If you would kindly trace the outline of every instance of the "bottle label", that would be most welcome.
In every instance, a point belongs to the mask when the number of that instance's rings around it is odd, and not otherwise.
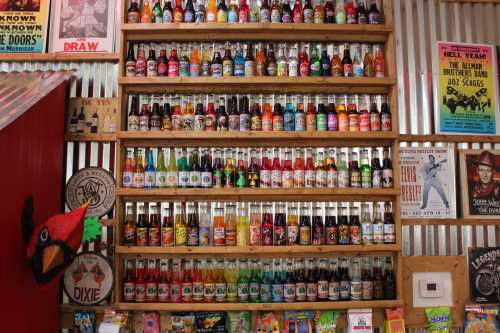
[[[338,117],[336,114],[332,113],[329,113],[327,119],[327,125],[328,131],[338,131]]]
[[[262,169],[264,170],[260,170],[260,187],[263,188],[269,188],[271,185],[271,172],[270,170],[266,170]]]
[[[371,24],[380,24],[380,17],[379,13],[375,12],[370,12],[368,15],[368,23]]]
[[[288,245],[294,245],[298,244],[299,236],[299,229],[298,225],[290,225],[287,227]]]
[[[392,169],[383,169],[382,172],[382,184],[384,188],[392,188],[393,186],[393,174]]]
[[[370,131],[370,118],[369,113],[365,112],[364,112],[360,114],[359,120],[360,124],[359,123],[359,128],[361,132],[366,132]]]
[[[250,245],[260,245],[261,243],[261,229],[260,222],[257,226],[256,224],[250,225]]]
[[[201,187],[205,188],[209,188],[212,187],[212,172],[208,172],[204,171],[205,172],[201,172]]]
[[[353,68],[352,64],[343,64],[343,72],[345,77],[348,77],[353,75]]]
[[[280,11],[276,9],[272,9],[274,10],[271,10],[271,22],[274,23],[279,23],[281,22],[281,18]]]
[[[365,300],[369,300],[373,299],[373,282],[368,280],[366,281],[362,281],[362,299]]]
[[[391,118],[390,114],[386,113],[382,113],[381,116],[381,130],[384,131],[391,131],[392,128],[391,123]]]
[[[350,282],[346,280],[342,280],[344,281],[340,281],[340,285],[339,289],[340,293],[340,299],[345,300],[351,299],[350,298]]]
[[[245,67],[244,63],[238,63],[238,62],[234,64],[234,76],[243,77],[245,73]]]
[[[129,171],[124,171],[122,175],[122,179],[123,187],[132,187],[132,183],[133,173]]]
[[[236,302],[237,298],[237,296],[238,288],[236,283],[228,283],[226,284],[227,292],[226,290],[227,301],[230,302]]]
[[[144,302],[145,300],[146,287],[144,283],[136,283],[135,288],[135,301],[138,302]]]
[[[239,124],[240,118],[238,114],[234,115],[229,115],[228,120],[228,126],[229,130],[235,131],[239,131],[240,123]]]
[[[338,186],[337,170],[333,169],[327,171],[327,187],[330,188],[337,188]]]
[[[131,131],[135,131],[140,129],[139,118],[138,116],[129,116],[128,123],[128,130]],[[83,131],[83,128],[82,129]]]
[[[270,13],[268,9],[266,8],[264,8],[260,10],[260,22],[262,23],[266,23],[270,22]]]
[[[149,233],[149,243],[148,241],[149,246],[160,246],[160,228],[158,227],[151,227],[148,229]]]
[[[207,22],[215,22],[217,17],[215,13],[211,11],[208,11],[207,14]]]
[[[157,171],[156,174],[156,185],[159,187],[166,187],[167,183],[167,173],[163,171]]]
[[[329,282],[326,280],[319,280],[318,283],[318,296],[319,298],[324,300],[328,299],[329,289]]]
[[[193,171],[189,172],[189,183],[191,187],[200,187],[201,185],[201,172],[199,171]]]
[[[307,296],[307,291],[306,284],[303,282],[297,282],[296,285],[296,300],[299,301],[305,301]]]
[[[282,171],[280,170],[272,170],[271,175],[271,187],[274,188],[281,188],[282,186]]]
[[[310,67],[311,75],[314,76],[320,76],[321,74],[321,65],[319,61],[319,60],[311,63]]]
[[[272,119],[273,125],[273,130],[276,131],[283,131],[284,124],[284,120],[282,116],[273,116],[273,121]]]
[[[293,173],[294,183],[294,187],[297,188],[301,188],[305,187],[305,174],[304,170],[296,169]]]
[[[147,76],[150,77],[156,77],[158,73],[157,72],[157,64],[156,60],[148,60],[147,63]]]
[[[291,77],[297,77],[298,75],[298,64],[295,58],[293,61],[289,60],[288,67],[288,76]]]
[[[249,14],[248,10],[241,10],[240,8],[238,22],[241,23],[245,23],[249,22]]]
[[[274,232],[275,236],[275,240],[274,245],[278,246],[282,246],[286,245],[286,227],[284,226],[277,226],[275,223]]]
[[[146,61],[142,59],[137,59],[136,63],[135,74],[136,77],[145,77],[146,75],[146,67],[147,69]]]
[[[227,13],[228,15],[227,11],[223,10],[218,10],[217,15],[217,22],[227,22]]]
[[[271,224],[267,224],[267,223],[263,225],[262,230],[262,245],[273,245],[273,227],[271,222]]]
[[[212,76],[217,77],[221,77],[223,72],[222,71],[222,64],[214,63],[211,66],[211,70]]]
[[[368,221],[369,222],[366,222],[362,223],[362,240],[363,244],[371,244],[373,240],[373,227],[372,223]]]
[[[307,62],[302,62],[301,64],[300,62],[299,68],[300,76],[304,76],[303,77],[309,76],[309,63]]]
[[[215,284],[210,282],[205,282],[203,286],[203,293],[205,301],[209,302],[213,300],[215,296],[216,292]]]
[[[316,301],[318,294],[318,287],[317,283],[313,282],[314,283],[307,283],[307,290],[306,292],[307,296],[307,300],[312,302]]]
[[[149,131],[149,118],[146,114],[146,116],[140,116],[139,119],[139,129],[142,131]]]
[[[339,170],[338,173],[338,187],[341,188],[348,188],[350,179],[348,170]]]
[[[305,173],[305,187],[307,188],[311,188],[315,187],[315,182],[316,178],[315,171],[313,170],[306,170]]]
[[[277,74],[277,68],[276,63],[272,62],[268,64],[267,69],[267,75],[270,76],[276,76]]]
[[[272,301],[275,302],[283,302],[284,294],[284,289],[283,284],[273,284],[272,287]]]
[[[201,68],[201,64],[199,63],[190,63],[189,70],[190,76],[193,77],[198,77],[200,74]]]
[[[325,15],[324,11],[322,10],[318,10],[314,11],[314,23],[319,24],[324,23]]]
[[[339,124],[339,131],[348,131],[349,129],[349,116],[345,113],[341,113],[338,118]]]
[[[179,76],[179,63],[176,61],[168,61],[168,77],[175,77]]]
[[[249,284],[247,283],[238,283],[238,301],[241,302],[247,302],[249,297]]]
[[[272,289],[270,284],[260,284],[260,301],[263,302],[267,302],[271,301]]]
[[[340,298],[340,286],[338,281],[331,281],[333,282],[329,282],[328,292],[328,296],[329,300],[334,301],[338,301]]]
[[[132,11],[134,12],[128,12],[127,17],[127,22],[130,23],[139,23],[140,15],[139,17],[139,12],[138,12]]]
[[[356,245],[362,244],[361,243],[361,232],[360,227],[356,225],[353,225],[349,227],[350,236],[351,240],[351,244]]]
[[[364,188],[371,188],[372,186],[371,181],[372,183],[372,178],[371,169],[367,168],[366,171],[363,167],[363,169],[361,172],[361,187]]]
[[[170,285],[167,283],[163,283],[163,282],[158,284],[158,301],[161,302],[167,302],[170,297]]]
[[[135,77],[136,75],[136,62],[134,61],[127,61],[125,66],[126,68],[126,76],[129,77]]]
[[[179,63],[179,68],[180,76],[183,77],[188,77],[190,74],[190,67],[189,60],[187,59],[181,59]]]
[[[313,23],[314,15],[313,9],[307,8],[303,10],[303,17],[304,23]]]
[[[148,244],[148,228],[137,227],[136,230],[136,245],[139,246],[147,246]]]
[[[384,243],[394,243],[395,241],[395,235],[394,224],[387,224],[385,222],[383,227],[384,233]]]
[[[176,245],[186,245],[187,241],[187,228],[184,226],[183,226],[176,224],[175,233],[175,241]]]
[[[205,116],[203,115],[195,115],[194,120],[194,130],[197,131],[204,131],[205,125]]]
[[[319,170],[316,171],[316,187],[322,188],[327,186],[327,172],[324,170],[319,169]]]
[[[236,241],[236,230],[234,229],[230,229],[227,227],[226,226],[225,233],[225,242],[227,246],[234,246],[237,244]],[[228,221],[225,222],[228,224]]]
[[[316,125],[317,131],[326,131],[327,129],[327,118],[326,114],[318,114],[316,121],[317,123]]]
[[[127,302],[131,302],[135,300],[135,283],[133,282],[124,282],[123,286],[124,300]]]
[[[228,23],[237,23],[238,21],[238,13],[235,11],[231,10],[228,12],[227,19]]]
[[[313,228],[312,244],[315,245],[323,245],[324,241],[324,234],[323,225],[321,224],[315,224]]]
[[[360,130],[359,121],[360,121],[359,114],[357,113],[352,113],[354,114],[350,114],[348,118],[349,120],[349,131],[353,132],[357,132]]]
[[[174,244],[174,228],[172,227],[163,227],[162,230],[161,234],[162,238],[162,246],[173,246]]]
[[[362,290],[361,281],[351,281],[351,300],[356,301],[358,301],[362,299]]]
[[[224,227],[215,227],[213,228],[214,236],[214,245],[225,245],[225,231]]]
[[[303,17],[301,12],[300,11],[296,11],[293,16],[293,22],[296,23],[302,23],[303,21]]]
[[[326,244],[329,245],[336,245],[338,242],[338,230],[336,226],[327,226],[325,230],[326,238],[325,236]]]
[[[165,10],[163,13],[163,23],[169,23],[173,22],[173,17],[172,13],[168,10]]]
[[[292,21],[292,17],[290,12],[284,12],[281,19],[283,23],[291,23]]]
[[[203,283],[201,282],[193,282],[192,285],[192,297],[193,301],[197,302],[201,302],[203,299],[204,292]]]
[[[210,76],[211,68],[211,64],[209,62],[205,61],[203,61],[201,65],[201,76]]]
[[[187,187],[189,186],[190,176],[190,172],[188,171],[178,171],[178,179],[179,187]]]
[[[300,226],[299,229],[299,235],[300,245],[310,245],[311,240],[311,228],[308,226]]]
[[[136,188],[140,188],[144,187],[145,182],[144,177],[144,173],[138,172],[136,172],[133,174],[132,187]]]
[[[379,131],[381,130],[380,117],[378,112],[376,113],[371,113],[370,116],[370,125],[371,131]]]
[[[282,173],[282,182],[283,188],[292,188],[294,183],[293,172],[292,170],[284,170]]]
[[[190,227],[188,228],[187,239],[187,245],[190,246],[198,246],[199,244],[199,232],[198,227]]]
[[[364,69],[362,64],[361,63],[357,64],[355,63],[353,66],[353,76],[358,77],[363,77],[364,75]]]
[[[243,113],[239,115],[239,129],[237,130],[244,131],[249,131],[250,129],[250,115],[247,113]]]
[[[374,188],[378,188],[382,187],[382,170],[378,169],[374,169],[372,172],[372,187]]]
[[[349,245],[350,241],[349,236],[349,226],[347,225],[339,225],[338,230],[338,240],[340,245]]]
[[[129,245],[135,245],[136,231],[135,225],[131,225],[128,223],[127,222],[124,226],[124,244]]]
[[[244,76],[247,77],[253,77],[255,74],[255,67],[254,69],[255,64],[253,60],[246,60],[244,66]]]
[[[284,300],[287,302],[294,302],[295,300],[295,296],[296,288],[295,284],[291,283],[285,283],[284,286]]]
[[[158,287],[157,283],[153,282],[148,282],[146,285],[146,300],[149,302],[154,302],[157,300],[158,294]]]
[[[170,187],[177,187],[178,183],[178,173],[175,171],[168,171],[167,174],[167,186]]]
[[[262,130],[262,121],[260,116],[258,115],[256,115],[251,117],[251,130],[254,131],[258,131]]]
[[[374,243],[378,243],[379,244],[384,242],[384,224],[382,223],[374,223],[373,226],[373,239]]]
[[[249,296],[252,301],[257,301],[259,297],[260,291],[260,287],[258,282],[250,282],[249,287]]]
[[[193,286],[192,282],[183,282],[182,285],[181,293],[181,297],[183,302],[187,302],[191,301],[193,294]]]
[[[177,303],[181,301],[181,295],[182,285],[179,283],[173,283],[172,282],[170,291],[171,293],[171,302]]]
[[[233,74],[233,61],[231,60],[224,60],[223,63],[222,67],[223,71],[222,75],[225,76],[232,76]]]
[[[217,302],[225,302],[226,298],[226,284],[224,283],[216,283],[215,286],[215,298]]]
[[[299,112],[295,114],[295,130],[298,131],[304,131],[305,129],[305,114],[301,112]]]

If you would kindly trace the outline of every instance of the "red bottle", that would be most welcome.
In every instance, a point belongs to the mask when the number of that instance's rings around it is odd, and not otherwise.
[[[179,75],[179,60],[177,55],[177,51],[175,48],[171,50],[171,52],[170,56],[168,60],[168,77],[178,77]]]
[[[250,13],[250,9],[248,4],[246,0],[241,0],[240,3],[239,14],[239,18],[238,16],[239,23],[248,23],[249,21]]]
[[[192,263],[190,264],[186,262],[183,274],[182,284],[181,295],[181,299],[183,303],[190,303],[192,302],[193,292],[193,286],[192,271],[191,267]]]
[[[134,271],[133,262],[134,261],[130,260],[127,263],[127,265],[125,277],[123,285],[123,291],[124,301],[127,302],[131,302],[135,301],[135,276]]]
[[[166,302],[170,301],[170,286],[168,270],[168,261],[163,261],[163,259],[160,263],[160,277],[158,283],[158,301],[161,302]]]
[[[204,287],[202,273],[201,266],[201,262],[197,261],[196,265],[193,270],[193,288],[192,290],[193,302],[198,303],[203,302],[204,298]]]
[[[155,259],[151,259],[149,260],[148,261],[148,275],[146,285],[146,302],[148,302],[152,303],[157,302],[158,298],[158,283],[156,265],[156,261]]]
[[[182,1],[180,0],[176,0],[174,11],[174,21],[175,23],[179,23],[183,22],[183,14]]]
[[[262,245],[271,246],[273,245],[273,221],[272,206],[268,203],[267,203],[263,205],[262,222]]]
[[[262,154],[262,158],[260,174],[260,187],[263,188],[267,188],[271,187],[271,170],[272,172],[271,162],[269,158],[268,151],[264,150]]]
[[[316,175],[316,169],[313,160],[313,154],[312,149],[308,149],[308,156],[306,161],[305,172],[305,187],[308,188],[313,188],[315,187]]]
[[[145,274],[145,269],[144,260],[138,260],[137,265],[137,277],[135,283],[135,301],[138,302],[144,302],[145,300],[146,287]]]
[[[307,106],[306,117],[306,131],[316,131],[316,112],[313,103],[309,102]]]
[[[286,151],[285,152],[285,160],[282,173],[282,187],[285,188],[293,188],[294,184],[294,172],[292,164],[292,153],[288,150]]]
[[[181,301],[181,292],[182,286],[180,274],[180,263],[178,262],[174,262],[173,267],[172,276],[170,286],[170,298],[171,302],[176,303],[182,302]]]
[[[303,9],[302,5],[301,0],[295,0],[295,3],[293,9],[293,22],[296,23],[303,23]]]
[[[309,76],[310,70],[310,65],[308,56],[305,48],[303,48],[300,53],[299,56],[299,75],[302,76]]]
[[[274,151],[274,155],[272,168],[271,175],[271,187],[274,188],[281,188],[282,186],[282,169],[279,156],[279,151],[280,150],[276,149]]]
[[[205,116],[205,130],[208,131],[216,131],[217,129],[216,124],[217,114],[215,111],[214,103],[210,101],[207,105],[207,108]]]
[[[359,124],[359,128],[361,132],[369,132],[370,130],[370,113],[368,109],[364,103],[360,106]]]
[[[161,49],[160,51],[160,55],[158,59],[158,69],[157,67],[158,76],[167,76],[168,72],[168,60],[166,56],[166,51],[165,49]]]
[[[296,157],[294,165],[294,171],[293,175],[294,181],[294,187],[297,188],[301,188],[305,187],[305,166],[303,152],[300,148],[300,150],[297,150]]]

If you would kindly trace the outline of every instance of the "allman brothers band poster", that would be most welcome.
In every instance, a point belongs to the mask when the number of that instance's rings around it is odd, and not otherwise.
[[[456,218],[455,181],[455,165],[453,148],[449,147],[400,147],[400,154],[401,182],[401,218]]]

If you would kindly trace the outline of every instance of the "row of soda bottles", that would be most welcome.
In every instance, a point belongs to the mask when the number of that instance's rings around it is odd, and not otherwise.
[[[214,96],[210,95],[204,98],[200,96],[157,96],[150,98],[143,96],[132,95],[130,101],[130,109],[127,120],[127,130],[132,131],[158,131],[162,130],[187,131],[336,131],[348,132],[392,131],[392,115],[385,95],[313,96],[288,96],[273,97],[269,95],[257,97],[253,96],[229,96],[220,96],[217,104]],[[380,100],[380,111],[377,105]]]
[[[122,187],[148,188],[163,187],[197,188],[343,188],[393,188],[393,172],[389,148],[383,147],[383,164],[380,163],[379,148],[355,148],[351,150],[339,149],[338,160],[335,148],[316,148],[316,154],[313,148],[307,148],[304,155],[303,148],[273,148],[262,148],[260,160],[257,148],[224,149],[224,159],[221,148],[214,148],[211,153],[209,148],[177,149],[170,147],[167,165],[164,148],[128,148],[127,155],[122,174]],[[362,156],[359,164],[358,152]],[[372,156],[371,165],[369,158],[370,152]],[[156,161],[154,157],[156,149]]]
[[[269,202],[259,203],[229,202],[225,203],[218,202],[214,204],[189,202],[184,203],[153,203],[137,204],[137,215],[134,211],[134,205],[129,203],[123,226],[123,245],[138,246],[243,246],[343,245],[394,244],[396,239],[395,223],[390,201],[383,203],[384,211],[383,220],[380,208],[381,202],[372,203],[373,217],[371,215],[368,203],[361,203],[361,218],[359,214],[359,206],[352,203],[340,205],[337,216],[335,203],[322,204],[318,203],[286,203],[280,202],[273,204]],[[163,204],[163,214],[159,213]]]
[[[370,257],[317,258],[251,259],[228,260],[182,259],[137,259],[127,261],[123,287],[123,297],[125,302],[140,302],[207,303],[218,302],[222,303],[271,302],[295,302],[350,301],[396,299],[396,282],[393,266],[392,257]]]
[[[278,43],[278,55],[275,55],[275,47],[274,43],[268,43],[267,48],[261,43],[257,43],[255,55],[252,43],[228,43],[224,45],[192,44],[183,44],[172,47],[168,56],[166,46],[160,46],[158,58],[155,46],[150,45],[147,59],[145,45],[140,43],[137,47],[137,58],[134,51],[134,44],[130,42],[125,64],[126,76],[133,77],[154,77],[158,76],[179,77],[196,77],[200,76],[227,77],[279,76],[284,77],[310,76],[357,77],[385,77],[385,61],[382,46],[356,43],[335,45],[330,44],[325,48],[319,43],[312,45],[309,49],[308,44],[304,44],[299,53],[297,44]],[[180,46],[180,57],[177,50]]]
[[[313,23],[320,24],[325,23],[348,24],[384,24],[384,18],[377,5],[377,0],[369,0],[369,7],[365,0],[327,0],[323,5],[323,0],[315,0],[314,4],[309,0],[295,0],[292,10],[289,0],[273,0],[271,4],[266,0],[230,0],[228,7],[226,0],[208,0],[206,5],[204,0],[186,0],[183,7],[183,0],[175,0],[175,8],[169,0],[162,2],[157,0],[153,5],[153,1],[144,0],[140,9],[136,0],[130,0],[127,16],[127,23],[189,23],[193,22],[200,23],[204,22],[233,23],[265,23],[269,22],[276,23]]]

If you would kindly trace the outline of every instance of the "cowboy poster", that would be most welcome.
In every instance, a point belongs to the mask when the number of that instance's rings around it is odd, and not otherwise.
[[[465,218],[498,218],[500,215],[500,150],[470,149],[472,150],[460,150],[460,164],[462,195],[462,204]]]
[[[102,1],[90,0],[54,0],[52,4],[51,29],[50,52],[112,52],[113,48],[115,5],[115,0],[106,0]]]
[[[454,152],[452,147],[400,147],[401,191],[401,216],[404,218],[456,218],[455,181],[455,167]]]
[[[48,23],[49,0],[0,0],[0,53],[41,53],[45,52],[46,46],[46,39]]]
[[[436,132],[442,134],[456,133],[461,134],[495,134],[499,133],[500,120],[498,104],[498,91],[496,50],[494,46],[490,45],[437,42],[439,59],[434,88],[435,124]]]

